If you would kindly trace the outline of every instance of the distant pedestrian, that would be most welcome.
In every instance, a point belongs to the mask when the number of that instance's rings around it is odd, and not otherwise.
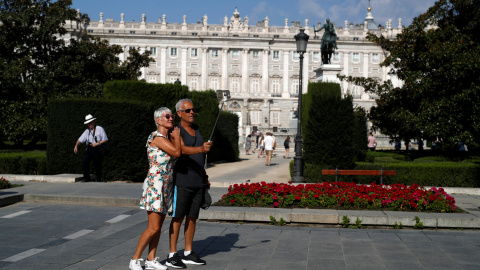
[[[408,140],[405,140],[405,144],[406,150],[407,151],[411,150],[410,139],[406,139]]]
[[[275,142],[273,137],[272,137],[270,132],[268,132],[267,131],[266,136],[264,139],[265,148],[266,162],[266,166],[270,166],[271,164],[271,160],[273,152]]]
[[[373,132],[370,132],[368,138],[368,146],[367,144],[368,149],[369,149],[373,151],[375,151],[376,146],[376,142],[375,138],[372,133]]]
[[[418,140],[418,150],[421,151],[424,149],[424,143],[422,139],[420,137]]]
[[[265,155],[264,148],[265,150],[264,145],[264,135],[261,133],[260,132],[259,139],[259,149],[258,158],[259,158],[263,155]]]
[[[103,157],[102,144],[105,144],[108,140],[107,135],[102,127],[96,125],[95,118],[89,113],[85,118],[84,124],[86,124],[87,128],[82,134],[77,141],[74,148],[74,153],[77,154],[78,152],[78,146],[81,142],[86,144],[86,148],[84,152],[82,160],[83,172],[83,182],[89,182],[91,181],[90,177],[89,166],[90,161],[94,160],[93,161],[96,172],[96,181],[100,182],[102,179],[102,163]]]
[[[173,128],[174,115],[168,108],[162,107],[154,112],[154,119],[157,126],[157,130],[151,133],[146,144],[150,168],[146,178],[143,184],[143,190],[142,197],[140,201],[140,208],[147,210],[148,220],[147,228],[141,235],[134,255],[130,262],[129,268],[132,270],[142,270],[141,261],[141,256],[147,245],[149,246],[149,251],[147,259],[145,262],[145,269],[167,269],[167,267],[161,264],[156,256],[156,252],[160,237],[161,229],[167,213],[172,213],[173,193],[173,181],[172,177],[174,164],[181,153],[180,129],[177,127]],[[168,131],[174,129],[170,132]]]
[[[250,152],[251,147],[252,139],[251,135],[249,134],[246,139],[245,141],[245,145],[246,155],[250,155],[249,150]]]
[[[458,151],[463,151],[461,152],[466,151],[465,144],[462,142],[458,142]]]
[[[397,138],[395,141],[395,142],[394,146],[395,150],[400,151],[401,147],[401,143],[399,139]]]
[[[284,145],[286,153],[285,152],[284,158],[288,158],[287,159],[289,158],[289,153],[290,145],[289,147],[290,141],[290,136],[287,136],[284,142]]]
[[[254,150],[253,148],[252,153],[255,153],[256,149],[257,151],[258,145],[258,136],[256,132],[254,131],[252,131],[251,135],[252,141],[254,144]]]

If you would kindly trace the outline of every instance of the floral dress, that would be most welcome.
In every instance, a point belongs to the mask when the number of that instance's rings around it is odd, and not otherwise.
[[[158,212],[163,214],[172,213],[173,189],[173,180],[172,178],[174,165],[177,159],[176,157],[172,157],[162,150],[156,147],[151,147],[150,144],[157,136],[160,137],[167,138],[166,136],[155,130],[149,137],[146,144],[149,163],[149,173],[144,181],[142,197],[140,201],[140,208],[149,211]]]

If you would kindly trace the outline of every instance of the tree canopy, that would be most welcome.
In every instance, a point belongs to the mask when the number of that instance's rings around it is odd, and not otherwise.
[[[20,145],[24,139],[38,139],[46,136],[46,121],[47,103],[50,98],[65,97],[101,97],[104,82],[117,79],[137,79],[140,74],[140,68],[148,66],[151,60],[148,52],[141,54],[135,50],[130,50],[128,59],[122,63],[117,56],[124,51],[119,45],[110,45],[107,41],[96,38],[88,38],[83,27],[89,23],[88,15],[79,13],[71,7],[71,0],[0,0],[0,71],[0,102],[1,106],[0,115],[2,122],[0,129],[3,138]],[[76,38],[68,40],[66,25],[69,21],[81,25],[76,31]]]
[[[369,114],[369,118],[374,126],[393,140],[397,138],[403,139],[422,138],[430,140],[441,139],[447,148],[454,148],[458,142],[463,142],[472,148],[478,148],[480,144],[480,61],[480,44],[480,6],[477,0],[439,0],[424,13],[415,18],[410,26],[392,40],[369,33],[367,38],[381,46],[386,51],[386,58],[381,65],[392,68],[390,73],[403,81],[402,87],[393,87],[391,81],[381,83],[371,78],[340,78],[364,87],[366,91],[376,93],[379,97]]]

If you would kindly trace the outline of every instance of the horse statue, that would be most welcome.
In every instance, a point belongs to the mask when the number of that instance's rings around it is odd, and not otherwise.
[[[335,28],[328,18],[327,18],[325,23],[322,27],[317,30],[316,31],[314,27],[314,33],[321,31],[322,29],[326,29],[322,37],[321,42],[321,46],[322,64],[330,64],[331,62],[331,57],[332,55],[335,51],[335,49],[338,49],[336,42],[337,38],[337,36],[335,32]]]

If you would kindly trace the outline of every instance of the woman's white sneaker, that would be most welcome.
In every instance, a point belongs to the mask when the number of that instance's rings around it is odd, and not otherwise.
[[[143,259],[139,259],[133,260],[133,258],[130,262],[129,267],[130,270],[143,270],[143,268],[141,264],[141,261],[143,261]]]
[[[154,269],[167,270],[168,268],[164,265],[163,265],[157,260],[160,258],[156,257],[154,260],[150,261],[147,259],[145,262],[145,269]]]

